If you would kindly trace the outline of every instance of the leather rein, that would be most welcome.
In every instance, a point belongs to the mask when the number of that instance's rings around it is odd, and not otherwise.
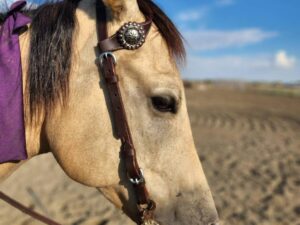
[[[136,151],[133,142],[119,85],[115,68],[117,60],[113,52],[120,50],[134,50],[140,48],[144,43],[151,27],[152,23],[152,18],[150,17],[143,23],[130,22],[125,24],[112,36],[108,38],[107,21],[106,8],[102,1],[98,0],[96,4],[97,32],[98,36],[98,45],[97,45],[99,54],[98,58],[99,72],[102,72],[106,84],[111,106],[117,136],[121,141],[121,154],[125,164],[125,168],[128,178],[132,185],[135,194],[138,214],[137,216],[139,225],[159,225],[159,223],[154,220],[154,211],[156,207],[156,203],[151,199],[147,190],[144,175],[137,162]],[[60,225],[60,224],[48,218],[37,213],[21,204],[0,191],[0,198],[24,213],[48,225]]]

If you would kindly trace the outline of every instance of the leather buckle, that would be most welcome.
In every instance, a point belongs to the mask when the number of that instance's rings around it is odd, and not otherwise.
[[[104,59],[108,59],[108,57],[111,57],[113,60],[114,65],[118,64],[117,63],[117,59],[115,55],[111,52],[104,52],[102,53],[98,56],[98,57],[101,67],[103,67],[103,65]]]
[[[142,169],[140,169],[140,177],[138,178],[130,178],[129,176],[129,180],[132,184],[137,185],[144,183],[145,183],[145,181],[144,174]]]

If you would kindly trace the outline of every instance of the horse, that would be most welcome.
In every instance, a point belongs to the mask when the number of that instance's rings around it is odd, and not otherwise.
[[[41,5],[37,11],[28,30],[20,35],[22,69],[26,146],[28,157],[32,158],[43,153],[52,153],[60,166],[69,177],[82,184],[96,188],[110,201],[130,218],[138,224],[136,201],[133,189],[124,170],[124,161],[120,154],[120,141],[115,134],[115,123],[112,119],[112,111],[107,94],[107,87],[96,62],[97,54],[96,46],[97,42],[95,2],[101,0],[65,0],[61,2]],[[182,36],[169,18],[152,0],[102,0],[106,7],[108,32],[111,36],[125,23],[132,21],[140,23],[145,21],[145,13],[150,11],[153,18],[153,23],[143,46],[133,51],[122,50],[115,53],[117,59],[116,72],[119,77],[119,84],[133,141],[137,151],[137,158],[145,177],[149,193],[156,203],[157,207],[155,217],[159,224],[171,225],[218,225],[218,217],[215,205],[197,153],[192,134],[187,109],[183,83],[180,77],[178,66],[184,59],[185,52]],[[26,161],[0,163],[0,180],[3,181]]]

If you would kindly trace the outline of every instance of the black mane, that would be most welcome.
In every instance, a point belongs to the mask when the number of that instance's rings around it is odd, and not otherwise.
[[[80,0],[64,0],[64,1],[51,4],[45,4],[39,7],[32,21],[31,28],[30,53],[29,58],[28,77],[27,86],[30,106],[31,116],[43,109],[44,109],[46,113],[51,111],[51,108],[58,102],[64,102],[63,100],[67,97],[68,91],[68,84],[71,65],[72,45],[73,33],[76,23],[75,11]]]
[[[80,0],[64,0],[60,2],[40,6],[33,17],[31,28],[30,53],[29,60],[27,87],[31,114],[31,118],[37,113],[44,111],[48,114],[56,103],[64,103],[68,95],[69,76],[71,68],[71,58],[73,50],[72,47],[73,33],[77,23],[75,13],[77,7]],[[175,26],[162,10],[151,0],[138,0],[140,10],[147,16],[152,16],[154,22],[160,31],[168,46],[170,54],[179,59],[184,59],[185,55],[185,51],[181,35]]]

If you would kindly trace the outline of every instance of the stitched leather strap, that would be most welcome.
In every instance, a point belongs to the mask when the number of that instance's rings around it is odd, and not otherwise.
[[[115,70],[115,62],[111,52],[123,49],[125,48],[120,44],[116,34],[109,38],[108,37],[107,30],[106,9],[102,1],[97,1],[96,4],[97,18],[98,46],[100,54],[107,54],[99,60],[101,60],[100,64],[103,75],[105,79],[112,110],[113,117],[117,135],[120,139],[122,143],[121,151],[125,164],[127,174],[133,183],[133,187],[135,192],[139,214],[139,223],[142,224],[146,220],[153,219],[153,214],[155,207],[155,202],[151,200],[145,184],[145,181],[141,170],[138,164],[136,156],[136,151],[133,143],[129,126],[118,82],[118,77]],[[153,20],[149,19],[146,22],[139,24],[145,30],[145,36],[147,36]]]

